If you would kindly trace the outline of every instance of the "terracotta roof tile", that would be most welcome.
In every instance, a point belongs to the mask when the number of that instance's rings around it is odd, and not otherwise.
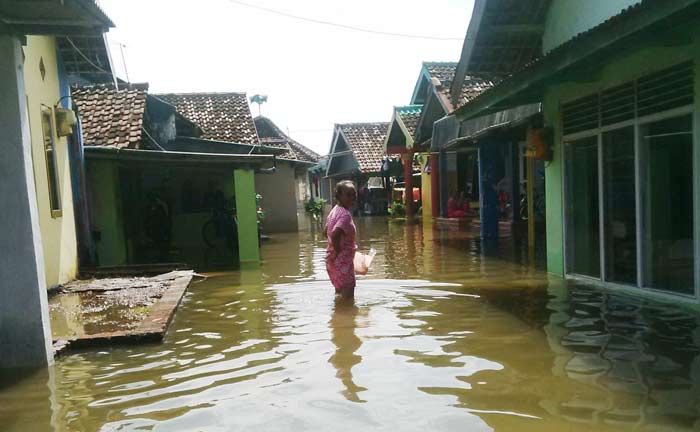
[[[358,163],[360,172],[365,173],[370,173],[377,172],[380,166],[384,153],[383,147],[390,123],[386,122],[379,123],[357,123],[339,124],[335,126],[342,132],[348,145],[352,151]]]
[[[110,85],[100,85],[87,87],[73,87],[72,92],[72,97],[79,110],[83,137],[85,146],[113,146],[121,148],[139,149],[141,144],[143,121],[143,115],[145,108],[147,85],[135,85],[125,89],[116,90]]]
[[[160,94],[156,96],[175,107],[179,114],[202,128],[203,132],[202,138],[212,140],[244,144],[257,145],[259,142],[256,130],[245,93],[179,93],[175,94]]]
[[[451,90],[452,82],[456,73],[457,63],[447,62],[443,63],[433,62],[425,62],[424,65],[429,74],[437,83],[437,89],[448,101],[451,100]],[[471,76],[467,76],[461,89],[460,100],[451,102],[455,109],[460,107],[479,96],[483,92],[491,88],[494,84],[492,80]]]
[[[261,144],[268,146],[287,149],[287,152],[278,157],[284,159],[317,163],[320,156],[291,138],[287,135],[273,122],[269,118],[262,116],[257,116],[254,120],[257,131]]]

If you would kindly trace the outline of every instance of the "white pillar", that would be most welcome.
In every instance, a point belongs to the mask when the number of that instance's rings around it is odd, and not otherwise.
[[[34,367],[43,366],[53,361],[47,298],[44,271],[44,261],[33,173],[29,124],[24,84],[23,57],[19,40],[11,35],[0,34],[0,119],[0,150],[3,154],[0,158],[0,271],[0,367]]]

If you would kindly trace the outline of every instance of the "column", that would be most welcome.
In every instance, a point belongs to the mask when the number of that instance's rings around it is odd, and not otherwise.
[[[440,177],[439,158],[438,154],[431,154],[430,157],[431,195],[432,213],[432,217],[436,218],[440,216],[440,204],[441,200],[440,187]]]
[[[255,183],[254,171],[250,169],[236,168],[234,172],[235,189],[238,230],[239,255],[241,264],[260,263],[259,239],[257,220],[257,209]]]
[[[439,156],[439,182],[440,212],[440,217],[447,218],[449,193],[449,183],[448,168],[447,153],[440,149]]]
[[[405,192],[404,194],[406,214],[408,220],[413,220],[414,218],[413,184],[413,152],[409,152],[403,155],[404,163],[404,178]]]
[[[497,180],[495,177],[496,163],[499,156],[495,143],[483,142],[479,144],[479,171],[480,193],[480,211],[481,233],[482,240],[491,240],[498,239],[499,234],[498,207],[498,198],[495,186]]]
[[[4,232],[0,236],[0,324],[0,367],[39,367],[52,363],[53,359],[46,287],[44,273],[44,261],[39,223],[31,154],[31,142],[24,84],[22,51],[19,41],[12,36],[0,34],[0,93],[0,128],[3,132],[2,149],[3,155],[0,159],[0,171],[3,177],[0,183],[0,226]]]

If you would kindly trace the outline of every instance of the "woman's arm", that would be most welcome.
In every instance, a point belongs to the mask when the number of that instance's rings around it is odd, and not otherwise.
[[[333,258],[337,257],[340,252],[342,236],[344,235],[344,231],[341,229],[337,228],[332,232],[331,237],[331,239],[333,247]]]

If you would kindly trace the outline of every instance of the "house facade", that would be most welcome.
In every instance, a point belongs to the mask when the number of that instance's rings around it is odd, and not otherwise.
[[[328,184],[327,191],[331,199],[328,204],[333,204],[333,196],[336,184],[340,181],[349,180],[354,182],[358,190],[358,208],[362,213],[377,214],[385,214],[386,210],[391,198],[388,177],[381,181],[383,161],[386,155],[384,149],[389,123],[385,122],[376,122],[372,123],[348,123],[335,125],[331,147],[326,168],[324,181]],[[379,181],[374,185],[369,182],[373,179]]]
[[[262,196],[263,204],[267,203],[268,211],[265,216],[266,228],[273,232],[284,232],[295,231],[299,229],[299,218],[305,211],[305,203],[311,198],[311,185],[308,174],[308,169],[318,163],[320,156],[285,134],[270,118],[260,116],[253,118],[261,145],[284,150],[277,158],[277,170],[273,176],[267,175],[256,175],[256,184],[258,192]]]
[[[38,9],[25,2],[3,3],[0,8],[0,98],[3,102],[0,112],[0,127],[3,131],[3,156],[0,163],[3,180],[0,184],[0,200],[4,210],[0,218],[4,231],[0,239],[0,292],[4,298],[0,305],[0,367],[28,367],[50,363],[53,358],[46,289],[72,279],[77,273],[78,255],[74,197],[80,191],[72,179],[81,166],[76,166],[75,144],[80,137],[74,126],[74,114],[70,109],[69,78],[94,79],[93,74],[111,78],[111,71],[102,34],[113,25],[107,16],[90,0],[77,0],[69,3],[55,2]],[[92,50],[78,48],[86,40],[97,40]]]
[[[547,268],[553,274],[598,283],[608,288],[697,304],[699,298],[700,262],[697,258],[700,239],[698,121],[696,94],[700,82],[697,71],[700,41],[695,30],[700,20],[700,1],[654,1],[537,2],[532,0],[529,8],[544,7],[546,20],[539,36],[540,56],[462,109],[456,116],[464,120],[493,112],[499,108],[541,102],[545,127],[549,130],[552,159],[546,166]]]
[[[298,230],[298,179],[303,176],[301,166],[310,166],[315,155],[285,135],[268,119],[260,119],[256,122],[251,115],[246,93],[180,93],[155,95],[175,107],[179,113],[202,128],[203,133],[200,139],[217,143],[217,150],[226,151],[226,144],[253,146],[262,146],[274,149],[279,157],[275,170],[255,173],[255,187],[262,198],[261,205],[265,211],[264,230],[269,233],[293,232]],[[256,123],[264,129],[263,136],[259,137]]]
[[[205,140],[203,128],[180,113],[175,107],[159,97],[148,94],[146,84],[131,84],[117,89],[112,86],[79,87],[74,90],[74,97],[82,119],[87,167],[88,198],[90,205],[90,228],[97,253],[97,265],[104,267],[159,263],[184,263],[197,267],[227,266],[260,261],[254,176],[262,168],[272,166],[274,154],[261,154],[258,146]]]

